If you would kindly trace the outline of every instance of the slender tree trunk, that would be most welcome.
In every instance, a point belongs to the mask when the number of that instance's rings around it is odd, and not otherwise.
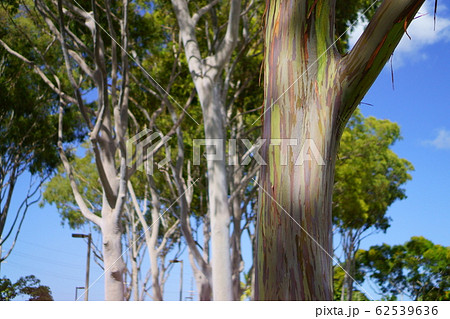
[[[241,196],[236,196],[233,200],[232,204],[233,206],[233,229],[231,249],[232,253],[232,268],[233,300],[239,301],[242,294],[241,282],[240,277],[242,270],[241,239],[242,233],[241,228],[241,224],[242,214],[240,205],[241,203]],[[240,182],[236,179],[239,177],[242,177],[240,173],[236,172],[234,179],[234,182]]]
[[[230,152],[229,156],[233,157],[229,159],[235,164],[229,166],[230,185],[230,193],[232,197],[231,204],[233,228],[231,239],[231,252],[232,274],[233,298],[235,301],[239,301],[243,293],[240,276],[244,267],[242,256],[241,239],[243,231],[241,228],[242,217],[243,213],[241,206],[244,199],[243,198],[244,191],[238,191],[242,185],[244,176],[243,168],[240,164],[240,158],[242,155],[238,150],[236,142],[236,148],[234,153]],[[243,116],[238,116],[235,122],[230,128],[230,138],[234,139],[238,141],[242,139],[242,132],[244,128]],[[237,114],[241,114],[238,109]]]
[[[346,263],[346,269],[347,273],[345,274],[347,291],[346,290],[347,296],[347,301],[352,301],[353,291],[353,279],[355,275],[355,266],[354,268],[355,263],[354,246],[353,235],[351,231],[350,230],[349,239],[349,245],[346,257],[347,258]]]
[[[211,301],[213,293],[212,290],[210,283],[210,281],[206,279],[202,274],[200,279],[199,277],[197,280],[197,286],[199,294],[199,300],[202,301]]]
[[[127,216],[127,222],[125,225],[127,240],[126,244],[129,248],[128,252],[129,256],[131,272],[130,273],[130,284],[126,288],[125,300],[129,301],[132,297],[134,301],[139,301],[139,281],[138,250],[138,236],[136,226],[137,225],[134,218],[134,212],[130,213],[131,212],[127,204],[125,207],[125,212]],[[126,284],[126,276],[124,281]]]
[[[197,40],[195,27],[201,16],[210,10],[215,3],[214,1],[201,9],[192,16],[189,11],[188,5],[185,0],[172,0],[173,7],[176,15],[190,72],[198,94],[203,112],[205,136],[206,139],[220,139],[223,146],[226,138],[224,121],[226,114],[222,96],[221,75],[224,67],[229,61],[237,42],[241,9],[241,0],[231,0],[228,22],[225,35],[216,49],[214,55],[210,55],[206,58],[202,58]],[[232,300],[232,279],[229,230],[230,216],[230,210],[228,206],[228,188],[225,156],[221,159],[207,161],[208,176],[209,206],[211,221],[212,287],[214,300]],[[208,153],[213,154],[217,151],[211,146],[207,146]]]
[[[128,180],[128,188],[134,207],[135,211],[144,230],[144,237],[148,252],[152,282],[152,298],[156,301],[163,301],[163,294],[160,279],[160,268],[158,264],[158,251],[157,247],[160,222],[159,210],[161,206],[157,193],[153,187],[154,180],[150,177],[149,178],[151,201],[151,210],[152,222],[149,226],[144,216],[147,207],[145,207],[144,213],[139,206],[132,183]]]
[[[225,152],[225,141],[226,137],[224,127],[225,111],[220,94],[221,90],[219,84],[205,79],[197,87],[202,87],[198,91],[203,108],[204,125],[205,135],[206,139],[220,140],[221,150],[215,149],[215,146],[207,146],[207,154],[216,154],[219,152],[224,155],[214,160],[207,160],[208,176],[208,182],[209,204],[211,224],[212,277],[212,281],[214,300],[232,300],[231,262],[230,245],[230,231],[229,226],[231,217],[228,202],[228,188]],[[218,286],[218,290],[213,288]]]
[[[347,301],[352,301],[353,293],[353,279],[349,276],[347,276]],[[354,273],[352,272],[351,272],[352,274]]]
[[[131,266],[132,270],[131,275],[131,284],[133,292],[133,300],[135,301],[139,301],[139,284],[138,273],[139,271],[136,259],[134,254],[133,258],[134,257],[131,261]]]
[[[163,300],[163,296],[161,286],[159,280],[160,272],[158,264],[158,258],[156,250],[152,249],[154,250],[150,255],[151,264],[150,267],[152,278],[152,284],[153,300],[157,301],[161,301]]]
[[[293,0],[287,1],[267,1],[266,17],[265,68],[265,111],[263,125],[263,138],[268,140],[263,150],[263,156],[268,165],[262,166],[257,231],[257,260],[255,296],[257,300],[332,300],[332,237],[331,206],[335,159],[340,135],[348,119],[376,78],[397,45],[424,0],[385,0],[352,51],[345,58],[341,58],[334,46],[334,24],[335,0]]]
[[[352,301],[353,287],[353,281],[352,277],[354,276],[354,273],[352,265],[352,261],[351,257],[347,256],[346,258],[345,265],[344,269],[345,269],[344,277],[343,281],[342,300],[351,301]]]
[[[159,215],[157,209],[152,208],[152,220],[150,241],[150,245],[147,246],[150,260],[150,267],[152,278],[152,284],[153,300],[158,301],[163,301],[163,296],[161,286],[159,279],[160,273],[160,269],[158,263],[158,253],[156,248],[157,246],[157,241],[160,224],[159,219]],[[155,201],[152,196],[152,201],[155,202]],[[151,194],[154,195],[154,193]]]
[[[211,271],[203,271],[197,267],[194,256],[192,251],[190,249],[189,253],[189,257],[193,272],[197,288],[199,299],[201,301],[211,301],[213,296],[211,284],[211,280],[208,275]]]

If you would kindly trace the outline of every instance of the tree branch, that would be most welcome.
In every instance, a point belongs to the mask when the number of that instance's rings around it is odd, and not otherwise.
[[[59,116],[58,125],[58,151],[61,159],[63,163],[64,168],[69,179],[72,190],[77,204],[83,216],[101,228],[102,223],[102,219],[91,211],[86,204],[82,196],[79,192],[78,187],[75,180],[73,175],[72,168],[63,148],[62,136],[63,128],[63,109],[60,96]]]
[[[215,0],[206,5],[198,10],[192,17],[192,23],[194,27],[196,26],[201,17],[214,7],[220,0]]]
[[[341,80],[343,92],[343,96],[342,107],[340,111],[340,119],[342,123],[346,122],[371,86],[394,51],[412,20],[425,0],[385,0],[378,9],[375,15],[354,47],[348,55],[341,60]]]
[[[160,255],[162,251],[165,247],[169,238],[170,238],[178,227],[179,223],[180,225],[180,220],[177,220],[166,232],[164,235],[160,245],[157,248],[157,255]]]
[[[66,44],[66,40],[63,11],[62,4],[62,0],[58,0],[58,10],[59,16],[60,32],[54,31],[59,39],[61,46],[66,67],[67,74],[69,81],[72,85],[79,108],[82,115],[88,127],[92,130],[92,126],[85,107],[80,90],[76,82],[72,72],[72,68],[70,63],[68,50]]]
[[[241,0],[231,0],[228,22],[226,33],[224,38],[222,41],[216,54],[214,55],[213,60],[217,69],[221,69],[224,65],[229,59],[235,47],[238,38],[239,24],[241,8]],[[216,71],[219,73],[219,70]]]
[[[44,182],[46,178],[41,180],[38,186],[30,194],[30,190],[32,186],[30,182],[30,187],[28,191],[27,196],[20,206],[18,210],[17,209],[17,214],[13,224],[10,229],[9,233],[8,233],[4,239],[0,238],[0,248],[12,232],[14,228],[16,221],[24,205],[25,207],[17,229],[12,243],[8,251],[5,256],[0,256],[0,263],[8,258],[14,248],[18,238],[23,223],[29,207],[36,203],[41,199],[41,195],[36,199],[31,202],[27,201],[32,198],[40,188]]]
[[[198,77],[203,77],[202,64],[202,60],[198,44],[195,33],[195,26],[191,17],[189,11],[187,4],[185,0],[172,0],[172,4],[176,15],[180,30],[180,35],[182,39],[185,50],[186,58],[188,62],[191,73],[194,80]]]
[[[12,49],[4,42],[0,39],[0,44],[7,52],[33,67],[34,72],[39,75],[44,82],[56,93],[69,103],[73,103],[76,104],[77,100],[61,91],[58,87],[54,85],[54,83],[50,81],[50,80],[36,64]]]

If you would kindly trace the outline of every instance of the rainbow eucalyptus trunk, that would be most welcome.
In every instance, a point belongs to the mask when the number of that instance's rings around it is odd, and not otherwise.
[[[334,45],[335,37],[334,30],[335,0],[267,0],[266,16],[265,67],[265,106],[263,124],[263,138],[268,140],[262,152],[267,165],[261,167],[257,237],[257,256],[255,300],[332,300],[332,225],[331,206],[335,159],[341,133],[347,121],[393,52],[424,0],[385,0],[352,51],[344,57],[340,56]]]

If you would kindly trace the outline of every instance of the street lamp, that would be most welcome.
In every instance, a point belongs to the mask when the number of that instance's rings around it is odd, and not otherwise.
[[[75,301],[77,301],[77,296],[79,288],[80,289],[85,289],[85,287],[76,287],[75,292]]]
[[[91,234],[72,234],[72,237],[77,238],[88,238],[88,246],[87,255],[86,272],[85,287],[84,300],[87,301],[88,301],[89,281],[90,261],[91,238]]]
[[[174,259],[169,261],[171,263],[179,263],[181,264],[180,273],[180,292],[179,301],[182,301],[183,282],[183,260]]]

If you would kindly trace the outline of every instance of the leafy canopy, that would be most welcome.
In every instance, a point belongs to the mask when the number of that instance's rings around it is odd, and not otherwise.
[[[386,215],[387,208],[396,200],[406,198],[405,191],[402,185],[412,178],[408,172],[413,170],[412,164],[405,159],[400,158],[390,148],[397,141],[401,139],[399,126],[387,120],[380,120],[373,117],[364,118],[359,111],[356,111],[346,128],[342,137],[336,165],[335,181],[333,197],[333,223],[341,229],[367,229],[371,227],[385,231],[389,226],[389,219]]]
[[[405,294],[414,300],[427,301],[437,301],[450,300],[450,269],[448,265],[450,264],[450,248],[435,244],[423,237],[413,237],[403,245],[396,245],[392,246],[385,244],[371,247],[366,251],[362,250],[358,252],[357,258],[364,272],[374,279],[388,300],[396,300],[400,295]]]
[[[9,278],[3,277],[0,281],[0,301],[11,301],[16,297],[21,295],[25,295],[29,296],[29,301],[53,301],[50,288],[46,286],[40,284],[40,280],[33,275],[22,277],[13,285]]]

